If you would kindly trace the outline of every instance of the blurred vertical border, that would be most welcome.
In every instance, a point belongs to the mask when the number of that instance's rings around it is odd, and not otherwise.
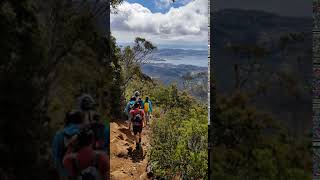
[[[312,87],[313,93],[313,179],[316,180],[316,179],[320,179],[320,42],[319,44],[320,38],[320,0],[313,0],[313,89]]]

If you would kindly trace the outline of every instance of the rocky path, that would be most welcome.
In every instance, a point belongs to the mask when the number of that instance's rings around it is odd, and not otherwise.
[[[135,147],[134,137],[132,132],[128,130],[128,125],[124,121],[115,121],[110,123],[110,164],[111,180],[148,180],[147,174],[147,170],[148,162],[147,155],[149,147],[149,141],[148,136],[149,132],[148,128],[144,128],[142,134],[143,132],[142,139],[142,150],[136,150]]]

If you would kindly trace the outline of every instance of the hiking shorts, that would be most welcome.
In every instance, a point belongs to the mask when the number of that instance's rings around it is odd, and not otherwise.
[[[137,135],[137,133],[141,133],[142,131],[142,126],[133,126],[133,129],[134,135]]]

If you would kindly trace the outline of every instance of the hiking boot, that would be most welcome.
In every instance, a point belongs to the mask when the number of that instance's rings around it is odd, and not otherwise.
[[[136,143],[136,149],[139,150],[141,146],[140,147],[140,143]]]

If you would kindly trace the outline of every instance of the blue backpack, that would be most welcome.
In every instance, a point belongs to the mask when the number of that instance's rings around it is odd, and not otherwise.
[[[52,150],[53,160],[56,167],[59,172],[60,175],[64,176],[68,176],[68,172],[66,170],[63,166],[63,158],[67,150],[67,144],[71,137],[79,133],[80,129],[77,125],[71,124],[70,125],[66,127],[62,130],[56,133],[56,134],[53,140],[52,146]]]
[[[133,108],[135,103],[135,101],[130,101],[128,107],[127,108],[127,112],[130,113],[130,112]]]

